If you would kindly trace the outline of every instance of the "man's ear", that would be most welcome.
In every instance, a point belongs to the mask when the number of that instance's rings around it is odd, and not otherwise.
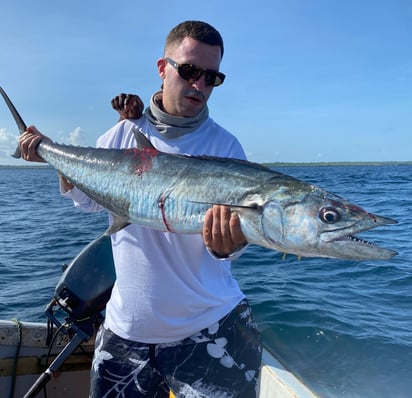
[[[163,81],[166,77],[165,70],[167,63],[166,59],[162,58],[157,61],[157,65],[159,76],[160,76]]]

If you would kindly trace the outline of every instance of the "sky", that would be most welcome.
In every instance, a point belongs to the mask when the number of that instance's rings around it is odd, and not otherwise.
[[[238,137],[250,161],[259,162],[412,161],[412,2],[393,0],[276,0],[254,1],[210,0],[201,2],[128,0],[118,2],[102,0],[74,0],[63,2],[52,0],[20,0],[13,2],[2,2],[0,30],[0,85],[8,94],[27,124],[32,124],[55,141],[93,147],[97,138],[117,122],[118,116],[111,108],[110,99],[121,92],[138,94],[147,105],[152,94],[160,88],[161,82],[156,70],[156,60],[162,57],[165,38],[172,27],[185,20],[193,19],[206,21],[219,30],[226,46],[220,70],[227,75],[224,85],[215,88],[209,101],[210,117]],[[16,146],[18,132],[6,105],[0,101],[0,164],[28,164],[10,157]]]

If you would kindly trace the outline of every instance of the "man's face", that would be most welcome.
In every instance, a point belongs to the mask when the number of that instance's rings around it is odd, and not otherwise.
[[[165,111],[171,115],[185,117],[192,117],[197,115],[206,104],[211,94],[214,87],[205,85],[205,78],[204,74],[196,81],[192,83],[180,77],[177,70],[164,59],[161,59],[157,62],[159,74],[163,80],[163,106]],[[165,56],[169,57],[179,64],[193,64],[205,70],[208,69],[218,71],[221,58],[221,50],[219,46],[213,46],[205,44],[188,37],[186,37],[178,47],[167,49]]]

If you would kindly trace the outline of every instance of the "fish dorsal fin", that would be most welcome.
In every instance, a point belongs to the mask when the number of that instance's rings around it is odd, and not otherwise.
[[[153,145],[143,133],[141,130],[136,127],[133,130],[134,135],[136,140],[136,147],[139,149],[155,149]]]

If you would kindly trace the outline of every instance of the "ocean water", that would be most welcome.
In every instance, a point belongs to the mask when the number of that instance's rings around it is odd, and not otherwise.
[[[361,166],[283,167],[278,170],[313,183],[342,196],[370,211],[396,219],[399,223],[363,233],[361,237],[400,252],[392,260],[355,262],[331,259],[299,259],[291,254],[283,258],[282,254],[251,245],[244,255],[233,264],[233,272],[252,305],[266,344],[280,359],[290,369],[321,397],[400,398],[412,397],[412,166],[406,165]],[[44,308],[53,296],[54,288],[61,275],[61,266],[69,261],[87,244],[105,229],[107,218],[105,214],[88,214],[75,209],[70,201],[60,196],[55,172],[47,168],[0,168],[0,319],[18,318],[23,321],[45,322]]]

